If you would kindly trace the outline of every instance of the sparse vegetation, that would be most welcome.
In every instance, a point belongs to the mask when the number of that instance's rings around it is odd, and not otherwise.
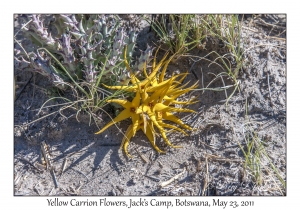
[[[123,138],[118,139],[126,155],[135,161],[135,157],[130,150],[141,154],[136,147],[129,146],[129,142],[139,130],[143,131],[153,148],[160,154],[170,150],[169,155],[177,155],[171,150],[185,140],[181,135],[172,138],[172,135],[182,134],[187,135],[186,130],[192,131],[190,136],[199,138],[198,143],[193,142],[197,152],[185,150],[199,155],[193,158],[198,161],[196,174],[202,170],[200,180],[204,180],[201,195],[208,193],[209,173],[208,161],[214,158],[217,161],[240,163],[235,166],[244,171],[240,182],[252,182],[259,187],[266,186],[265,182],[271,182],[274,186],[271,191],[277,191],[281,195],[285,195],[286,182],[280,167],[275,163],[268,138],[260,132],[257,119],[264,122],[271,118],[284,127],[285,123],[278,120],[286,112],[279,109],[271,92],[275,90],[277,95],[285,88],[277,89],[276,85],[281,84],[283,88],[286,83],[276,80],[276,76],[285,74],[278,71],[272,79],[272,71],[268,59],[277,56],[284,60],[279,50],[269,48],[264,50],[267,55],[262,55],[262,50],[253,51],[251,55],[267,57],[264,69],[248,68],[253,59],[246,53],[245,46],[251,45],[251,41],[245,42],[244,16],[232,14],[228,15],[210,14],[201,15],[187,14],[170,14],[166,15],[155,15],[145,18],[156,37],[155,42],[147,43],[145,49],[139,49],[138,34],[133,27],[117,15],[54,15],[54,21],[46,25],[41,15],[30,15],[30,21],[23,25],[20,32],[35,45],[35,50],[28,52],[20,41],[15,37],[15,72],[39,74],[48,80],[56,90],[56,95],[46,99],[36,113],[43,116],[17,126],[24,127],[35,124],[39,120],[56,114],[67,120],[62,111],[72,109],[77,120],[80,112],[88,113],[90,125],[98,127],[97,137],[103,135],[114,124],[122,134]],[[194,92],[201,94],[208,93],[206,99],[212,101],[214,96],[220,92],[224,93],[222,100],[210,102],[208,107],[201,107],[202,103],[199,96],[192,96]],[[207,123],[209,129],[215,123],[225,130],[226,136],[219,137],[223,131],[216,132],[219,136],[213,136],[207,143],[210,130],[205,130],[206,126],[198,126],[203,122]],[[251,80],[244,79],[250,76],[259,78],[262,85],[248,91],[246,87]],[[222,159],[222,151],[230,147],[236,148],[234,158],[228,157]],[[119,122],[127,119],[132,122],[125,132]],[[18,80],[15,76],[14,85],[15,100],[19,99],[17,92]],[[102,122],[101,112],[107,114],[111,122]],[[211,109],[209,120],[199,114]],[[251,97],[256,94],[258,98],[249,109]],[[55,111],[42,115],[43,110],[58,107]],[[213,155],[203,152],[204,148],[219,154]],[[205,61],[205,70],[196,66]],[[199,164],[201,158],[205,164],[203,171]],[[153,56],[154,45],[159,46]],[[266,106],[271,107],[271,111],[265,112]],[[225,116],[226,120],[222,119],[222,112],[226,112]],[[192,80],[195,85],[186,86]],[[179,131],[174,134],[169,135],[170,131]],[[60,101],[52,106],[51,101]],[[161,144],[170,146],[166,150]],[[193,113],[182,117],[185,112]],[[227,168],[223,164],[214,167],[220,167]],[[260,93],[265,86],[267,91]],[[272,45],[268,44],[259,44],[256,46]],[[185,164],[184,170],[191,165]],[[264,104],[256,108],[263,100]],[[236,106],[238,100],[241,107]],[[218,142],[213,145],[210,141]],[[257,61],[256,65],[263,65]],[[108,104],[112,105],[108,111]],[[163,168],[161,162],[158,167]],[[236,123],[243,121],[242,125]],[[210,70],[217,67],[216,71]],[[255,110],[260,114],[258,117]]]
[[[170,49],[171,53],[176,55],[174,58],[175,60],[197,46],[199,46],[201,42],[205,37],[203,34],[203,29],[200,23],[195,15],[184,15],[186,14],[179,15],[175,15],[171,14],[169,15],[157,15],[156,20],[152,20],[151,23],[153,29],[160,38],[161,42],[166,45],[168,49]]]

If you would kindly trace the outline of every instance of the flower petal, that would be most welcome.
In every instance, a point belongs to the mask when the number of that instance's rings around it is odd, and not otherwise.
[[[129,109],[131,106],[131,102],[127,101],[128,100],[114,99],[109,99],[111,100],[107,100],[107,102],[112,103],[116,103],[124,107],[125,108]]]
[[[154,107],[153,108],[153,112],[159,112],[164,111],[169,109],[171,108],[161,103],[156,103]]]
[[[133,136],[135,136],[137,129],[138,131],[139,122],[139,118],[140,118],[138,114],[135,114],[131,116],[132,120],[132,124],[133,126],[132,131],[133,129]]]
[[[163,115],[163,119],[168,120],[180,125],[181,126],[186,129],[191,130],[192,130],[192,128],[186,125],[178,118],[171,113],[169,112],[163,112],[162,115]]]
[[[165,109],[167,112],[187,112],[196,113],[196,111],[190,109],[180,108],[175,108],[166,106],[168,107]]]
[[[160,68],[167,57],[169,53],[170,52],[167,52],[162,59],[156,66],[155,64],[150,75],[149,74],[149,78],[151,78],[155,76]],[[156,58],[155,61],[156,63]]]
[[[157,54],[160,48],[160,46],[159,46],[156,51],[155,53],[153,62],[152,67],[153,68],[152,71],[154,70],[156,66],[156,62]]]
[[[123,148],[125,153],[128,157],[132,158],[132,157],[128,152],[128,146],[131,139],[133,135],[133,127],[131,124],[126,131],[125,135],[122,141],[123,143]]]
[[[99,131],[94,134],[99,134],[101,133],[105,130],[112,125],[113,125],[118,122],[130,117],[131,117],[131,113],[130,110],[126,109],[124,110],[116,117],[109,123],[105,126]]]
[[[159,130],[163,138],[167,144],[168,145],[175,148],[179,147],[181,146],[176,146],[172,145],[170,141],[167,139],[166,134],[163,128],[158,122],[154,113],[149,111],[147,113],[150,119],[153,123]]]
[[[168,59],[164,65],[163,71],[162,69],[159,79],[159,82],[162,82],[164,78],[166,70],[170,62],[173,58],[175,55],[176,54],[173,55]]]
[[[161,89],[162,88],[164,88],[168,86],[171,86],[173,81],[178,77],[182,75],[175,75],[177,76],[173,76],[169,79],[159,83],[155,86],[154,86],[147,88],[147,92],[154,92]]]
[[[135,84],[140,82],[136,76],[134,74],[131,69],[127,60],[127,54],[126,56],[127,52],[127,45],[125,45],[124,54],[124,62],[127,69],[130,73],[130,76],[132,84]]]
[[[151,112],[151,111],[150,107],[144,104],[140,105],[136,111],[136,114],[141,114],[145,112],[145,113],[150,112]]]
[[[160,149],[155,143],[155,137],[153,133],[149,123],[147,123],[147,127],[145,132],[145,128],[142,127],[143,132],[144,132],[151,144],[157,152],[161,153],[165,153],[164,151],[160,150]]]
[[[136,95],[132,101],[132,104],[131,105],[136,108],[140,106],[140,99],[141,101],[140,91],[138,91],[137,90]]]
[[[159,123],[159,124],[164,127],[170,128],[183,133],[184,135],[188,136],[188,134],[183,130],[173,125],[164,123],[162,122]]]

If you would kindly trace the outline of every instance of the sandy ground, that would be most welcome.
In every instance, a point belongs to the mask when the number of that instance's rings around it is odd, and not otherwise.
[[[220,195],[224,196],[235,195],[285,195],[286,191],[274,172],[270,163],[276,168],[279,175],[286,181],[286,60],[285,25],[286,19],[284,15],[262,15],[256,19],[249,14],[243,22],[244,27],[242,31],[246,63],[237,77],[240,90],[234,91],[233,87],[225,91],[203,90],[191,92],[193,96],[198,97],[200,102],[189,106],[196,114],[180,114],[181,118],[196,130],[185,136],[174,132],[167,135],[173,144],[183,146],[178,149],[168,147],[158,138],[160,147],[166,150],[167,154],[158,154],[151,146],[144,134],[140,132],[131,140],[129,151],[134,157],[129,160],[119,147],[123,136],[119,129],[125,133],[130,121],[122,121],[117,127],[113,126],[100,135],[93,134],[99,130],[94,123],[89,124],[89,116],[80,113],[78,123],[72,110],[65,110],[63,113],[68,119],[56,114],[30,124],[25,125],[58,109],[54,107],[46,109],[37,115],[39,107],[52,95],[50,86],[41,75],[34,75],[31,79],[31,73],[15,71],[17,84],[16,95],[20,97],[14,103],[14,165],[15,195],[166,195],[187,196],[204,195]],[[187,70],[191,73],[185,81],[191,84],[199,80],[199,88],[206,87],[212,81],[209,87],[214,88],[233,85],[233,82],[224,76],[214,80],[224,69],[211,63],[216,57],[212,54],[207,57],[210,61],[200,58],[206,56],[212,51],[222,52],[222,45],[209,39],[204,49],[195,49],[189,54],[200,57],[196,58],[184,57],[171,64],[167,70],[169,75],[173,72],[183,72]],[[261,157],[259,178],[255,180],[249,169],[244,169],[245,158],[241,148],[247,150],[247,141],[257,137],[261,140],[268,157]],[[49,170],[38,170],[33,164],[41,161],[40,143],[45,140],[49,146],[58,183],[57,189]],[[146,23],[141,21],[138,47],[143,49],[157,39]],[[35,48],[20,33],[17,38],[28,51]],[[15,18],[15,30],[16,32],[27,17],[19,16]],[[103,121],[99,125],[104,126],[111,119],[102,112]],[[164,187],[160,185],[178,174],[177,179]],[[135,16],[121,16],[125,19],[135,18]],[[234,92],[227,105],[225,100]],[[59,104],[56,100],[52,105]]]

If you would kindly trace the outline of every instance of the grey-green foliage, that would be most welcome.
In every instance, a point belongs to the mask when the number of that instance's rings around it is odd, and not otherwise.
[[[133,60],[132,56],[135,49],[137,34],[134,30],[122,26],[121,21],[118,16],[106,15],[55,15],[55,20],[54,25],[57,30],[57,35],[53,38],[44,25],[39,15],[32,15],[32,20],[23,30],[26,36],[31,39],[33,43],[45,48],[55,56],[67,70],[69,75],[77,81],[83,81],[96,84],[97,79],[101,74],[101,82],[110,85],[127,85],[130,80],[130,75],[125,66],[124,59],[124,48],[127,44],[127,61],[132,67],[133,72],[138,76],[141,75],[145,62],[148,63],[152,57],[152,50],[149,46],[135,62],[132,66]],[[63,87],[63,81],[69,80],[67,76],[53,60],[44,52],[39,51],[28,53],[29,57],[19,56],[15,56],[15,67],[21,69],[37,72],[47,77],[54,83],[60,87]],[[104,64],[107,58],[105,68]]]

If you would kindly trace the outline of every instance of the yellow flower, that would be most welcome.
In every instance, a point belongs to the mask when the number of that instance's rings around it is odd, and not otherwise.
[[[137,111],[137,113],[146,113],[147,115],[153,123],[159,130],[163,138],[168,145],[174,147],[174,148],[178,148],[178,146],[175,146],[170,143],[166,136],[166,133],[163,127],[167,127],[166,125],[162,125],[164,124],[158,122],[156,113],[159,112],[163,113],[176,112],[194,112],[194,111],[189,109],[175,108],[170,107],[165,105],[161,103],[156,103],[153,107],[151,106],[142,104]],[[161,115],[163,116],[165,115]],[[165,117],[161,117],[163,118]]]
[[[155,134],[154,130],[153,125],[151,122],[145,121],[142,119],[141,119],[137,128],[137,130],[141,129],[147,137],[151,144],[157,152],[162,153],[166,153],[159,148],[157,146],[155,143]],[[125,154],[129,157],[133,157],[128,153],[128,146],[131,138],[132,138],[134,131],[133,132],[133,127],[131,124],[128,128],[122,141],[123,143],[124,141],[123,146]]]
[[[130,67],[127,60],[126,55],[127,47],[126,45],[124,55],[124,59],[125,65],[127,69],[130,73],[131,81],[132,85],[130,86],[108,86],[104,84],[103,85],[108,88],[116,90],[125,90],[129,92],[136,92],[139,87],[137,86],[140,86],[143,90],[147,83],[153,84],[151,83],[156,82],[152,80],[155,79],[156,79],[156,75],[158,71],[163,64],[168,54],[169,53],[166,53],[161,61],[156,65],[156,56],[155,56],[152,67],[152,71],[150,75],[148,76],[146,72],[146,62],[144,68],[144,72],[146,79],[142,81],[141,81],[135,76]],[[158,49],[155,54],[156,55],[158,51]]]
[[[166,60],[168,53],[166,53],[162,60],[157,65],[156,62],[157,49],[152,66],[152,72],[148,75],[146,71],[146,64],[144,67],[144,73],[145,79],[141,82],[132,72],[126,58],[126,49],[125,47],[124,60],[126,67],[130,73],[131,81],[132,84],[127,86],[104,86],[108,88],[118,90],[125,90],[129,92],[135,92],[136,94],[132,102],[121,99],[114,99],[108,100],[106,102],[117,103],[124,107],[124,110],[115,118],[98,132],[95,134],[100,134],[110,126],[124,119],[131,118],[132,124],[128,128],[123,139],[122,144],[125,154],[131,157],[131,156],[128,152],[128,147],[130,140],[136,133],[140,129],[144,132],[154,149],[160,153],[165,152],[157,147],[155,140],[155,128],[156,126],[167,145],[177,148],[181,146],[175,146],[167,139],[165,128],[173,129],[186,135],[188,134],[182,129],[193,130],[190,126],[186,125],[178,118],[171,113],[176,112],[194,112],[193,110],[182,108],[177,108],[171,105],[177,104],[186,105],[192,104],[196,102],[194,99],[187,101],[177,101],[176,99],[181,95],[193,90],[198,85],[197,83],[187,88],[185,87],[188,83],[181,85],[188,73],[185,73],[176,75],[166,80],[163,80],[168,66],[173,57],[173,56]],[[182,127],[180,128],[174,125],[167,123],[163,121],[170,121]],[[163,67],[159,77],[156,76],[161,67]],[[175,79],[181,77],[178,81]]]
[[[132,102],[126,101],[128,100],[115,99],[107,100],[107,102],[114,103],[116,103],[124,107],[125,109],[115,118],[109,123],[105,126],[99,131],[94,134],[99,134],[103,132],[105,130],[112,125],[113,125],[118,122],[131,117],[133,125],[133,135],[135,135],[136,130],[138,126],[139,116],[136,112],[140,104],[140,95],[139,90]]]

